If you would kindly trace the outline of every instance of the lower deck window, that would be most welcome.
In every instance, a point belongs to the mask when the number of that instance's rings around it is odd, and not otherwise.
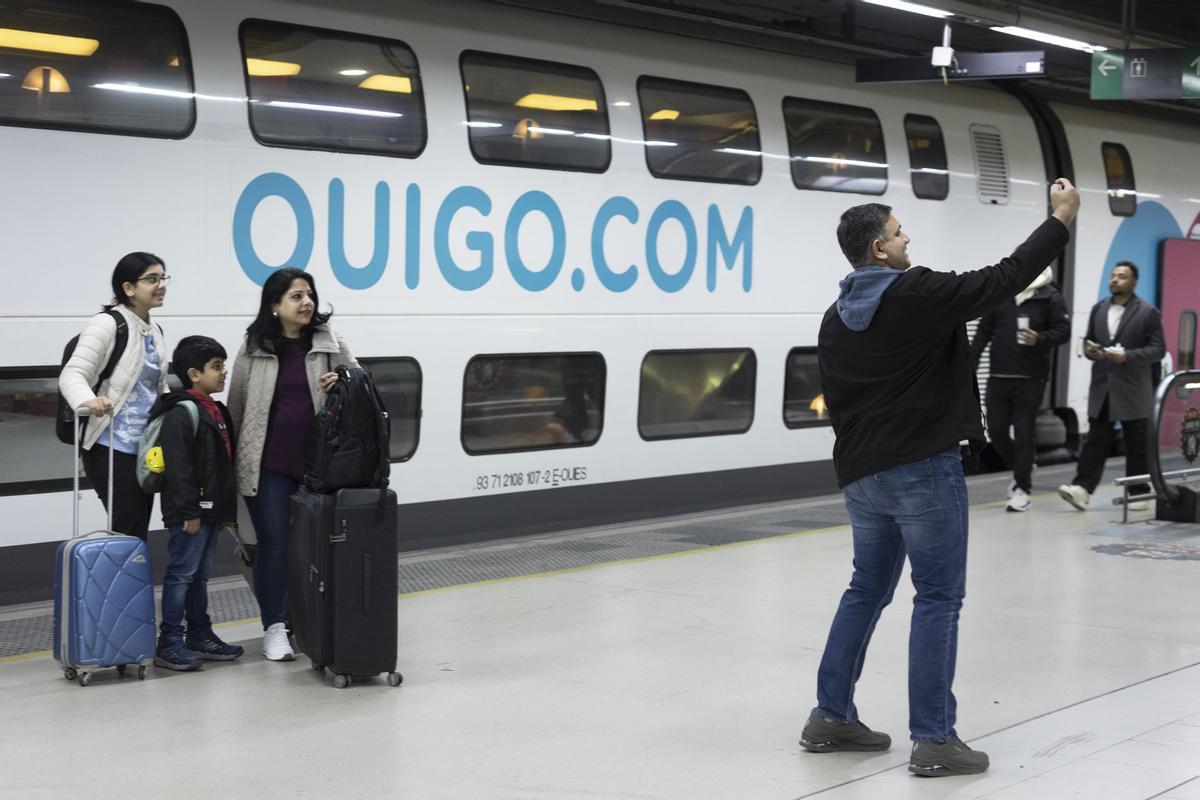
[[[69,480],[71,476],[70,463],[70,447],[59,442],[55,432],[58,367],[0,370],[0,451],[5,455],[0,461],[0,485],[9,490],[21,490],[21,486],[46,481]]]
[[[642,362],[638,418],[639,433],[644,439],[652,440],[743,433],[749,429],[753,421],[756,377],[756,356],[751,349],[721,349],[717,350],[660,351],[650,352]]]
[[[816,348],[794,348],[788,353],[785,377],[784,420],[786,427],[793,428],[828,426],[830,422],[822,390]]]
[[[422,372],[416,359],[407,358],[359,358],[361,365],[368,370],[388,412],[390,424],[390,436],[389,457],[391,461],[403,461],[412,457],[418,445],[421,407]]]

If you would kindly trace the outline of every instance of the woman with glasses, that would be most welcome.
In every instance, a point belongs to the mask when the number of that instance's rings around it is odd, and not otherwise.
[[[271,661],[292,661],[294,656],[286,631],[286,557],[290,496],[297,491],[305,471],[309,430],[324,401],[324,393],[337,382],[336,366],[358,367],[346,344],[327,325],[332,312],[318,312],[318,298],[312,276],[303,270],[285,267],[270,274],[263,286],[258,314],[249,327],[233,367],[228,405],[237,433],[236,469],[239,493],[245,497],[257,538],[253,580],[264,630],[263,653]]]
[[[109,447],[113,450],[113,530],[146,540],[154,496],[144,493],[136,477],[135,465],[138,446],[151,409],[157,398],[168,390],[165,363],[168,357],[160,328],[150,320],[151,310],[162,306],[169,280],[160,257],[144,252],[134,252],[122,257],[115,267],[111,280],[114,301],[88,322],[59,377],[59,389],[72,408],[87,409],[90,415],[80,437],[85,472],[106,509]],[[126,342],[110,376],[101,382],[100,375],[119,339]],[[113,414],[111,427],[102,417]],[[123,326],[126,336],[118,336]]]

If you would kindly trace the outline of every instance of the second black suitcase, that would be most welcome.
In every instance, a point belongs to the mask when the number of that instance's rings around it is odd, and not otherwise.
[[[288,615],[299,650],[310,658],[314,669],[328,668],[338,689],[350,685],[353,676],[386,674],[389,685],[397,686],[403,679],[395,670],[397,654],[397,501],[390,489],[381,505],[379,489],[342,489],[331,494],[317,493],[302,487],[291,499],[288,551]]]

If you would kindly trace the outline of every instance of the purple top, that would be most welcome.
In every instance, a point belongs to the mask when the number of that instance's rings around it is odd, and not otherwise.
[[[309,341],[281,338],[277,347],[278,373],[261,465],[261,471],[283,474],[301,480],[306,468],[308,438],[314,415],[305,364]]]

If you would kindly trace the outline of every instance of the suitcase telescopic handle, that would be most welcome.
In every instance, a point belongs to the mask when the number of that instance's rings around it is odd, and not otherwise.
[[[82,456],[80,433],[80,419],[91,414],[85,407],[74,409],[73,480],[73,519],[72,538],[77,538],[79,534],[80,479],[79,467]],[[113,503],[114,467],[112,441],[108,445],[107,495],[107,530],[111,532],[113,525]],[[110,427],[115,420],[115,410],[107,416]]]

